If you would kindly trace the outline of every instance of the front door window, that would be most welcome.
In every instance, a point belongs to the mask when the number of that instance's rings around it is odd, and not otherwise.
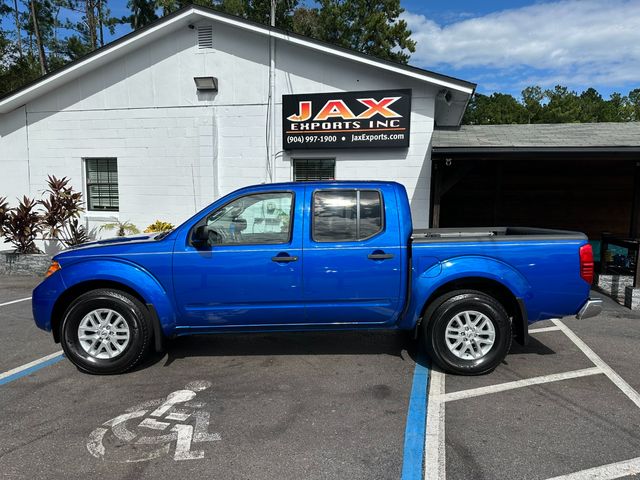
[[[209,216],[206,221],[210,245],[244,245],[267,244],[281,244],[289,242],[290,236],[293,199],[293,194],[288,192],[249,195],[236,199]]]

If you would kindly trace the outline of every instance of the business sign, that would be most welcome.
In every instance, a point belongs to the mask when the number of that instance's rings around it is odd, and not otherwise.
[[[312,94],[283,95],[283,146],[285,150],[304,149],[383,147],[409,147],[411,100],[411,90],[391,90]]]

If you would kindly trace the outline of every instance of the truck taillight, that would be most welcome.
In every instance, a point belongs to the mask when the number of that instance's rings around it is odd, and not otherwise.
[[[592,246],[589,243],[580,247],[579,251],[580,259],[580,275],[587,283],[592,284],[594,277],[594,262]]]

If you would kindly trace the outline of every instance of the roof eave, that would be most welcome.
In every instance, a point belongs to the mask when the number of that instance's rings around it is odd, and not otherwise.
[[[471,155],[478,154],[486,154],[491,153],[495,154],[504,153],[550,153],[554,152],[565,153],[640,153],[640,145],[636,146],[617,146],[612,146],[511,146],[486,146],[444,147],[432,146],[432,155],[445,154],[467,154]]]
[[[27,103],[42,94],[57,87],[63,77],[72,76],[75,72],[75,78],[89,71],[93,65],[128,46],[168,26],[184,20],[192,16],[199,16],[247,30],[256,32],[322,52],[410,77],[445,88],[449,88],[471,96],[477,86],[470,82],[429,71],[376,58],[368,55],[260,24],[200,6],[190,6],[175,12],[139,30],[133,32],[57,70],[46,75],[0,99],[0,114],[9,112]]]
[[[349,49],[341,47],[290,32],[267,26],[200,6],[192,6],[191,8],[204,16],[214,20],[248,30],[262,33],[283,40],[361,63],[367,64],[421,80],[446,88],[450,88],[459,91],[468,95],[472,95],[477,85],[474,83],[414,67],[378,58]]]

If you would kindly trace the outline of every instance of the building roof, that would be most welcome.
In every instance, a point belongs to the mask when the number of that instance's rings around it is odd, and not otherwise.
[[[433,134],[432,145],[434,153],[475,153],[508,151],[640,151],[640,122],[628,122],[626,123],[581,123],[494,125],[464,125],[455,129],[436,129]]]
[[[353,50],[337,46],[251,21],[206,7],[190,5],[126,35],[72,62],[57,70],[53,71],[18,89],[0,98],[0,114],[8,112],[69,81],[124,55],[128,52],[151,42],[161,36],[201,20],[211,20],[261,34],[304,47],[417,79],[439,86],[446,90],[451,90],[461,93],[465,99],[462,103],[462,113],[468,100],[475,90],[476,84],[456,78],[411,66],[382,59]]]

